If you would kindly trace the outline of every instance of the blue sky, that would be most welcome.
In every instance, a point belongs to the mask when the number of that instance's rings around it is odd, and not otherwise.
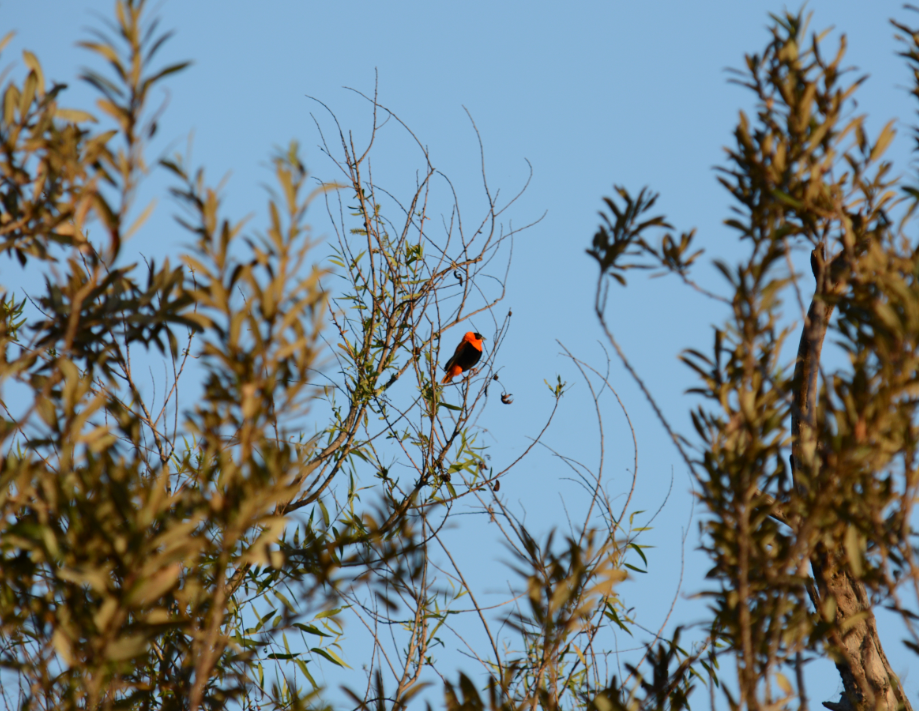
[[[532,186],[511,211],[515,225],[547,217],[516,240],[506,305],[514,309],[513,326],[503,352],[502,382],[516,400],[508,409],[493,401],[485,418],[495,460],[511,461],[538,429],[551,403],[542,379],[578,378],[562,356],[556,339],[585,360],[603,366],[602,335],[591,310],[597,270],[585,252],[598,221],[597,212],[613,183],[661,192],[659,207],[679,231],[696,227],[707,257],[736,254],[733,234],[722,225],[730,201],[714,177],[740,109],[749,106],[749,94],[728,82],[726,68],[742,66],[744,52],[760,51],[767,41],[768,12],[782,12],[782,3],[759,0],[552,3],[546,2],[185,2],[166,0],[157,6],[165,27],[177,30],[163,54],[168,61],[193,60],[195,65],[168,82],[168,107],[160,124],[155,151],[183,149],[193,131],[193,156],[214,181],[229,173],[223,197],[230,213],[238,217],[261,209],[271,150],[295,137],[303,147],[308,168],[319,177],[335,179],[332,167],[316,148],[319,138],[310,112],[323,116],[308,94],[331,106],[343,125],[365,135],[371,119],[365,103],[343,86],[371,93],[378,72],[380,101],[399,115],[430,149],[433,163],[451,178],[463,204],[481,205],[479,149],[464,106],[482,133],[489,184],[509,194],[520,188],[533,164]],[[697,554],[698,520],[691,521],[688,475],[643,397],[616,361],[611,376],[636,426],[641,470],[635,509],[658,509],[673,477],[673,493],[645,542],[653,546],[649,573],[622,586],[643,625],[653,629],[663,622],[678,583],[685,552],[683,596],[703,590],[706,559]],[[724,317],[717,307],[672,281],[631,277],[628,290],[615,290],[611,326],[675,427],[688,433],[691,375],[675,356],[685,347],[710,348],[712,325]],[[872,77],[858,93],[859,111],[867,112],[872,134],[891,118],[899,119],[900,132],[890,152],[906,171],[910,141],[905,125],[916,109],[907,96],[908,72],[897,56],[889,17],[915,22],[896,1],[810,1],[814,30],[832,27],[848,36],[848,63]],[[71,105],[85,106],[88,95],[74,80],[88,53],[73,47],[98,15],[108,15],[111,2],[22,0],[0,4],[0,26],[18,31],[2,60],[21,72],[21,49],[36,52],[48,78],[72,83]],[[544,453],[517,469],[501,487],[514,507],[547,527],[567,525],[560,497],[578,497],[560,464]],[[561,452],[587,460],[597,459],[596,425],[580,383],[567,398],[546,442]],[[618,476],[626,487],[632,460],[630,435],[613,401],[605,409],[607,466],[615,489]],[[133,246],[148,256],[167,256],[186,240],[170,223],[171,206],[162,201],[155,217]],[[381,177],[411,180],[418,160],[395,142],[376,158]],[[809,692],[816,701],[835,698],[840,682],[828,663],[811,667]],[[897,672],[913,668],[906,687],[913,698],[919,689],[919,665],[895,648],[896,629],[890,629],[888,653]],[[680,598],[670,621],[698,621],[703,611],[700,602]],[[471,516],[458,535],[488,541],[484,522]],[[22,276],[7,262],[0,264],[0,284],[21,286]],[[705,265],[698,274],[716,292],[721,285]],[[685,551],[679,537],[688,528]],[[313,223],[323,232],[322,214]]]

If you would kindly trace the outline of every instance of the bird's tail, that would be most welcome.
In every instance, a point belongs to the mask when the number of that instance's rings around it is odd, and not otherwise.
[[[441,384],[445,384],[451,381],[455,377],[463,372],[462,368],[458,365],[454,365],[447,369],[447,370],[442,380],[441,379]]]

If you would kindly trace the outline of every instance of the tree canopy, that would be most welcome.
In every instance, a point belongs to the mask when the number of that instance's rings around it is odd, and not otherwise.
[[[655,212],[656,194],[616,187],[588,251],[599,265],[595,310],[603,335],[660,418],[701,507],[699,542],[710,559],[707,619],[642,630],[616,585],[649,565],[642,537],[650,518],[633,509],[638,451],[634,433],[630,484],[614,486],[596,469],[562,453],[583,498],[565,534],[534,532],[501,494],[501,480],[539,446],[569,387],[561,378],[548,383],[549,415],[522,453],[511,457],[482,436],[484,407],[514,407],[499,375],[512,314],[503,304],[515,235],[539,221],[512,221],[519,192],[503,198],[483,168],[479,211],[460,204],[452,181],[435,167],[424,142],[374,95],[365,97],[373,130],[361,144],[322,101],[316,100],[319,143],[338,173],[311,177],[295,140],[271,157],[274,176],[262,225],[230,220],[221,191],[185,153],[150,161],[147,149],[160,117],[150,92],[188,64],[160,61],[167,38],[144,0],[118,0],[113,18],[82,44],[98,61],[80,77],[98,94],[94,112],[67,107],[67,86],[47,81],[38,58],[25,52],[26,76],[3,85],[0,124],[0,247],[5,263],[42,275],[23,295],[0,287],[0,690],[9,708],[307,708],[328,704],[315,670],[348,667],[342,651],[355,628],[367,637],[360,685],[345,685],[352,708],[401,708],[435,699],[452,708],[678,711],[691,704],[753,709],[808,708],[806,664],[824,656],[835,662],[845,692],[830,709],[911,708],[878,633],[874,612],[881,605],[902,619],[906,648],[918,653],[919,584],[912,510],[917,492],[919,329],[919,245],[914,234],[919,185],[895,174],[885,155],[894,125],[870,137],[852,102],[862,79],[843,72],[844,44],[831,49],[798,12],[772,16],[770,43],[734,76],[756,99],[755,115],[741,114],[719,178],[734,203],[727,223],[746,252],[738,259],[714,256],[722,283],[699,283],[693,274],[702,254],[695,230],[679,232]],[[710,352],[687,350],[681,358],[699,377],[692,432],[680,432],[663,416],[654,376],[635,368],[613,333],[608,304],[632,268],[672,275],[710,298],[721,315]],[[458,563],[445,532],[471,510],[488,519],[503,545],[511,588],[497,611],[481,601],[490,584]],[[152,171],[161,171],[190,247],[159,263],[132,252],[128,240],[150,228],[137,188]],[[389,121],[416,147],[412,189],[393,189],[374,180],[376,134]],[[595,408],[567,415],[601,425],[607,402],[629,417],[605,370],[567,353]],[[442,368],[467,330],[485,335],[483,358],[451,382],[442,382]],[[908,67],[919,99],[919,31],[895,22]],[[649,637],[623,662],[614,642],[616,633]],[[458,668],[443,650],[447,636],[463,645],[471,666]],[[310,229],[318,210],[334,227],[324,243]],[[842,356],[829,364],[821,355],[828,335]]]

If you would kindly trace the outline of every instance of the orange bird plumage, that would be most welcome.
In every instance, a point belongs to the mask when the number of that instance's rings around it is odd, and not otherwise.
[[[442,380],[442,384],[447,383],[455,377],[475,366],[479,361],[482,355],[482,341],[486,339],[478,332],[467,332],[457,347],[453,355],[444,366],[446,373]]]

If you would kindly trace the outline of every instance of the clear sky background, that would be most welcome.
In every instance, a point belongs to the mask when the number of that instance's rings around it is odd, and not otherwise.
[[[585,253],[598,222],[597,212],[614,182],[636,190],[646,185],[661,193],[659,207],[679,231],[697,226],[704,259],[738,253],[734,234],[723,226],[729,199],[714,177],[740,108],[749,108],[751,95],[729,82],[726,68],[742,66],[744,53],[761,51],[768,40],[768,15],[785,7],[776,0],[548,2],[541,1],[391,2],[165,2],[156,5],[165,27],[177,30],[161,56],[170,62],[191,59],[194,65],[168,82],[169,100],[153,151],[183,150],[193,130],[193,156],[214,181],[230,173],[223,195],[229,213],[237,217],[263,209],[270,151],[296,137],[312,174],[335,180],[333,167],[317,148],[319,137],[310,112],[325,120],[312,95],[334,109],[342,125],[365,137],[371,120],[366,103],[342,87],[372,93],[378,71],[380,102],[395,111],[429,148],[434,165],[448,175],[471,212],[483,208],[478,145],[464,107],[472,114],[483,138],[489,184],[509,194],[521,187],[533,165],[533,184],[509,214],[516,226],[546,214],[546,218],[517,239],[505,306],[513,309],[513,325],[501,358],[501,381],[515,399],[509,408],[492,399],[484,419],[496,463],[512,461],[539,429],[552,403],[542,379],[578,381],[574,370],[559,353],[558,340],[583,359],[605,368],[601,331],[592,312],[597,267]],[[673,481],[673,492],[644,542],[652,546],[649,573],[625,583],[621,591],[643,625],[654,630],[664,621],[683,571],[682,589],[669,624],[700,621],[704,605],[687,597],[704,589],[707,559],[698,553],[698,520],[691,520],[689,475],[645,400],[617,361],[612,363],[611,378],[636,425],[640,466],[636,509],[657,510]],[[611,326],[676,429],[689,434],[691,373],[676,360],[683,347],[710,349],[712,325],[724,319],[720,308],[671,280],[632,276],[628,290],[614,290]],[[814,30],[832,27],[848,36],[848,62],[872,78],[858,93],[859,110],[867,112],[872,135],[892,117],[901,129],[890,154],[907,171],[914,106],[907,97],[908,72],[899,58],[889,18],[919,22],[890,0],[810,1]],[[68,81],[75,88],[65,105],[86,107],[89,95],[75,79],[90,57],[74,45],[112,4],[82,0],[8,0],[0,5],[0,31],[18,30],[1,61],[22,73],[21,49],[35,51],[49,80]],[[501,486],[509,504],[540,530],[567,526],[563,504],[581,496],[559,463],[543,452],[516,469]],[[546,442],[559,451],[589,463],[597,460],[596,422],[580,382],[566,399]],[[605,403],[607,469],[611,491],[627,489],[632,463],[631,438],[614,401]],[[135,250],[156,258],[173,253],[186,239],[171,222],[173,206],[161,202],[155,217],[136,239]],[[456,533],[457,549],[467,540],[465,564],[474,569],[491,540],[485,517],[468,516]],[[393,180],[411,181],[420,159],[396,141],[376,158],[376,168]],[[911,699],[919,693],[919,662],[899,648],[896,625],[882,629],[894,669],[904,675]],[[841,687],[835,669],[827,662],[811,666],[809,691],[814,701],[835,700]],[[23,287],[25,279],[10,262],[1,262],[0,284]],[[697,275],[711,290],[722,291],[718,277],[704,264]],[[314,226],[325,232],[322,212],[315,212]],[[360,649],[347,660],[359,668]]]

